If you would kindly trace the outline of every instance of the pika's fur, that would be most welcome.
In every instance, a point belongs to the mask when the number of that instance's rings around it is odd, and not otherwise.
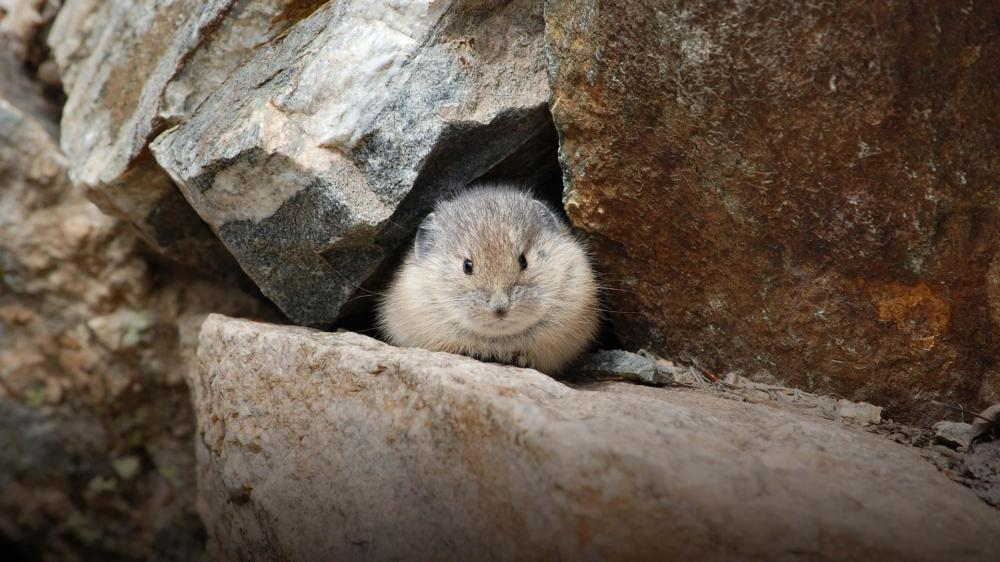
[[[565,225],[546,205],[524,192],[507,186],[480,186],[438,204],[422,223],[410,252],[379,307],[380,328],[394,345],[464,354],[482,359],[531,367],[550,374],[559,372],[593,340],[598,326],[597,285],[587,254]]]

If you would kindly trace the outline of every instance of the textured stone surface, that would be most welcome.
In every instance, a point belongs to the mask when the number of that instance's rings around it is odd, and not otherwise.
[[[1000,402],[984,410],[974,421],[968,433],[970,438],[969,449],[966,455],[964,467],[966,472],[972,474],[976,479],[970,485],[975,492],[985,501],[996,507],[1000,508]]]
[[[889,406],[890,416],[934,420],[928,398],[938,396],[972,404],[995,400],[1000,390],[1000,170],[995,147],[1000,145],[1000,3],[982,2],[963,7],[898,0],[873,4],[861,1],[783,5],[762,1],[723,3],[705,1],[549,0],[546,4],[547,51],[553,90],[552,110],[560,135],[567,211],[574,224],[593,234],[593,249],[609,285],[631,291],[608,294],[612,309],[645,313],[617,317],[616,328],[624,342],[669,356],[692,357],[717,373],[738,369],[759,380],[775,380]]]
[[[397,246],[434,195],[477,178],[543,131],[547,123],[547,80],[543,61],[541,5],[528,1],[402,1],[388,11],[381,5],[358,0],[325,4],[278,39],[259,48],[252,59],[206,100],[189,121],[159,137],[152,146],[157,161],[167,170],[204,220],[210,224],[260,289],[298,323],[325,324],[335,321],[345,301]]]
[[[694,392],[606,382],[572,389],[535,371],[482,363],[460,356],[394,348],[352,332],[325,333],[211,316],[202,324],[196,367],[189,376],[198,420],[199,507],[208,528],[210,556],[233,560],[555,560],[986,560],[1000,548],[1000,515],[904,447],[824,420]]]
[[[19,60],[28,61],[36,64],[42,62],[44,55],[42,31],[50,24],[61,4],[61,0],[0,0],[0,45],[5,53]]]
[[[69,188],[65,178],[66,160],[59,150],[55,139],[58,129],[53,120],[59,111],[43,99],[42,90],[21,72],[20,61],[6,54],[0,54],[0,173],[0,225],[8,226],[23,219],[19,212],[28,212],[50,204]]]
[[[253,49],[287,28],[286,7],[303,3],[292,0],[173,0],[160,2],[69,0],[60,12],[48,38],[68,96],[63,114],[61,144],[71,162],[70,175],[75,183],[87,189],[89,197],[106,212],[128,219],[154,248],[181,263],[218,271],[236,268],[229,255],[148,153],[148,142],[162,130],[181,120],[253,53]]]
[[[963,422],[943,421],[934,424],[932,429],[935,433],[936,439],[943,444],[950,447],[968,447],[971,439],[971,425]]]
[[[974,449],[968,452],[965,459],[964,469],[976,478],[970,485],[976,494],[984,501],[1000,509],[1000,439],[976,444]]]
[[[71,91],[75,85],[80,70],[98,47],[98,42],[103,38],[102,29],[112,18],[112,12],[117,2],[98,0],[70,0],[61,7],[52,25],[50,36],[46,41],[51,51],[52,57],[56,65],[64,87],[67,92]]]
[[[605,350],[585,356],[579,361],[574,370],[576,374],[591,377],[619,377],[644,384],[667,384],[673,381],[673,376],[671,370],[660,365],[652,358],[621,350]]]
[[[39,89],[18,72],[21,65],[0,57],[0,468],[0,558],[7,560],[192,560],[203,548],[202,529],[194,511],[194,452],[191,446],[193,420],[180,357],[181,325],[194,329],[205,310],[224,308],[235,314],[255,314],[257,303],[231,288],[185,278],[154,276],[141,253],[142,245],[128,225],[104,214],[71,185],[66,173],[67,163],[55,140],[54,108],[46,106]]]

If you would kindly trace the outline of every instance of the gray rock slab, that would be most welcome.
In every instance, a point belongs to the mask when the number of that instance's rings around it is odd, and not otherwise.
[[[1000,549],[1000,516],[964,488],[950,481],[908,448],[838,424],[766,406],[735,402],[695,392],[609,382],[573,389],[535,371],[482,363],[461,356],[392,347],[353,332],[330,333],[211,316],[203,323],[195,366],[188,376],[197,415],[200,510],[208,529],[210,555],[229,560],[988,560]]]
[[[950,447],[968,447],[971,439],[971,425],[967,423],[947,421],[941,421],[933,425],[933,429],[937,440]]]
[[[665,367],[658,365],[657,361],[649,357],[623,350],[604,350],[585,356],[576,367],[576,373],[590,377],[620,377],[644,384],[668,384],[674,380],[670,370]]]
[[[541,5],[535,2],[398,1],[388,13],[383,5],[358,0],[326,3],[279,38],[258,48],[251,59],[205,100],[189,120],[160,136],[151,146],[156,159],[171,176],[200,216],[212,227],[261,290],[296,322],[313,325],[332,323],[344,303],[411,230],[418,218],[442,192],[477,178],[550,126],[546,106],[548,91],[543,52]]]
[[[48,39],[67,94],[61,125],[61,145],[70,162],[70,176],[104,211],[128,220],[154,249],[177,261],[212,271],[239,269],[209,228],[188,205],[171,180],[148,154],[149,141],[168,127],[186,119],[194,108],[250,56],[256,46],[286,29],[282,15],[295,0],[177,0],[170,2],[68,0],[59,12]]]
[[[974,449],[968,452],[965,458],[965,469],[976,478],[969,484],[978,496],[991,505],[1000,508],[1000,441],[991,441],[977,444]]]

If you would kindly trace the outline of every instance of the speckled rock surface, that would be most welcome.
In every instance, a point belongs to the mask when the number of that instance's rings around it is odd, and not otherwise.
[[[220,272],[235,270],[237,265],[148,153],[148,142],[170,125],[183,121],[198,104],[252,54],[254,48],[287,28],[288,10],[301,9],[302,2],[291,0],[173,0],[162,2],[139,2],[132,0],[68,0],[59,12],[48,39],[67,94],[61,127],[61,144],[70,161],[70,177],[106,212],[130,221],[149,244],[171,259],[205,270]]]
[[[535,371],[482,363],[458,355],[394,348],[355,333],[326,333],[211,316],[202,324],[196,367],[188,375],[198,419],[199,508],[209,532],[209,555],[224,560],[799,560],[986,560],[1000,548],[1000,515],[903,446],[821,419],[692,392],[607,382],[571,388]]]
[[[543,53],[541,4],[531,1],[408,1],[395,3],[393,10],[361,0],[326,3],[275,41],[260,46],[250,60],[199,107],[190,120],[158,137],[151,147],[158,162],[169,172],[198,213],[215,231],[261,290],[297,323],[316,325],[333,323],[348,298],[397,247],[437,195],[479,177],[549,126],[546,104],[548,92]]]
[[[43,48],[44,44],[43,29],[50,25],[61,4],[61,0],[0,0],[0,42],[6,54],[19,60],[28,61],[37,64],[44,58]]]
[[[759,380],[774,380],[888,406],[889,416],[917,421],[934,419],[929,397],[985,406],[1000,395],[1000,165],[995,147],[1000,143],[1000,4],[985,2],[962,7],[904,1],[778,5],[764,1],[721,3],[704,1],[547,0],[546,31],[554,119],[560,132],[566,208],[572,222],[593,235],[593,250],[609,285],[635,292],[611,292],[610,309],[645,313],[618,317],[617,330],[629,346],[695,359],[716,372],[738,369]]]
[[[194,451],[191,446],[193,417],[183,378],[182,332],[195,332],[205,311],[223,308],[234,314],[255,314],[259,303],[232,288],[200,280],[153,274],[143,254],[143,244],[122,220],[104,214],[71,185],[56,138],[55,108],[47,105],[38,86],[21,74],[21,65],[0,55],[0,560],[195,560],[203,548],[203,531],[194,510]]]

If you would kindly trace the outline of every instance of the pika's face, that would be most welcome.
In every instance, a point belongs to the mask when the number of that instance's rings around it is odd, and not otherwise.
[[[541,322],[560,298],[566,298],[565,289],[578,269],[578,262],[585,259],[561,222],[545,205],[520,192],[486,191],[440,204],[421,226],[415,244],[415,263],[433,278],[434,299],[450,323],[483,337],[503,337],[524,333]]]

